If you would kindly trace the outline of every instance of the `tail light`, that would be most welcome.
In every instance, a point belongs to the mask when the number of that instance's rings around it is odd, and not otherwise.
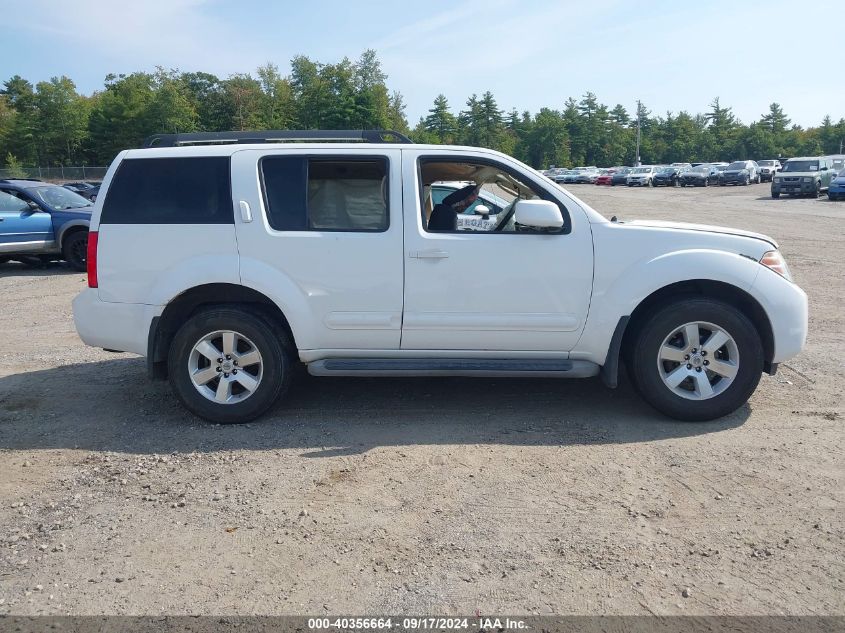
[[[98,232],[94,231],[90,231],[88,235],[86,265],[87,263],[88,288],[98,288],[97,265],[97,258]]]

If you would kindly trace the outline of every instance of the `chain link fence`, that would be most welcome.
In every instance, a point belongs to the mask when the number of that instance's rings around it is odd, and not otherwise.
[[[108,168],[93,166],[64,166],[62,167],[22,167],[15,169],[0,169],[0,179],[31,178],[47,181],[84,181],[91,180],[98,181],[103,179]]]

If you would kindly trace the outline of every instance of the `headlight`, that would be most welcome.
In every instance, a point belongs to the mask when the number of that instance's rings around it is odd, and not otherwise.
[[[812,182],[813,178],[811,177],[804,177],[803,176],[802,181],[806,183]]]
[[[784,259],[779,250],[773,250],[765,253],[762,257],[759,263],[769,268],[782,276],[787,280],[792,281],[791,273]]]
[[[778,184],[781,183],[781,178],[777,177],[774,177],[773,180],[773,182],[778,183]]]

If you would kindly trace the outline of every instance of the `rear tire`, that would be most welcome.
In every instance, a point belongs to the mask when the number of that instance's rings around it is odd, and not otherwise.
[[[170,347],[168,362],[168,373],[171,386],[177,397],[189,411],[209,421],[225,424],[235,424],[249,422],[264,413],[282,397],[289,387],[294,369],[294,362],[290,343],[264,319],[239,308],[220,307],[205,310],[191,317],[177,332]]]
[[[66,238],[62,246],[62,256],[72,269],[82,272],[86,271],[88,233],[88,231],[77,231]]]
[[[754,326],[748,318],[734,307],[716,300],[704,298],[692,298],[669,303],[647,318],[636,333],[628,360],[629,373],[636,389],[649,404],[669,417],[685,421],[707,421],[732,413],[748,400],[758,385],[763,368],[764,356],[763,346]]]

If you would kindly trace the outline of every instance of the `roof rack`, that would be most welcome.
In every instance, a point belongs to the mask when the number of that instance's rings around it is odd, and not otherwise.
[[[265,130],[261,131],[233,131],[163,134],[157,134],[147,137],[143,143],[143,148],[173,147],[195,145],[241,144],[296,142],[352,142],[375,143],[395,143],[408,144],[413,143],[406,135],[390,130]]]

